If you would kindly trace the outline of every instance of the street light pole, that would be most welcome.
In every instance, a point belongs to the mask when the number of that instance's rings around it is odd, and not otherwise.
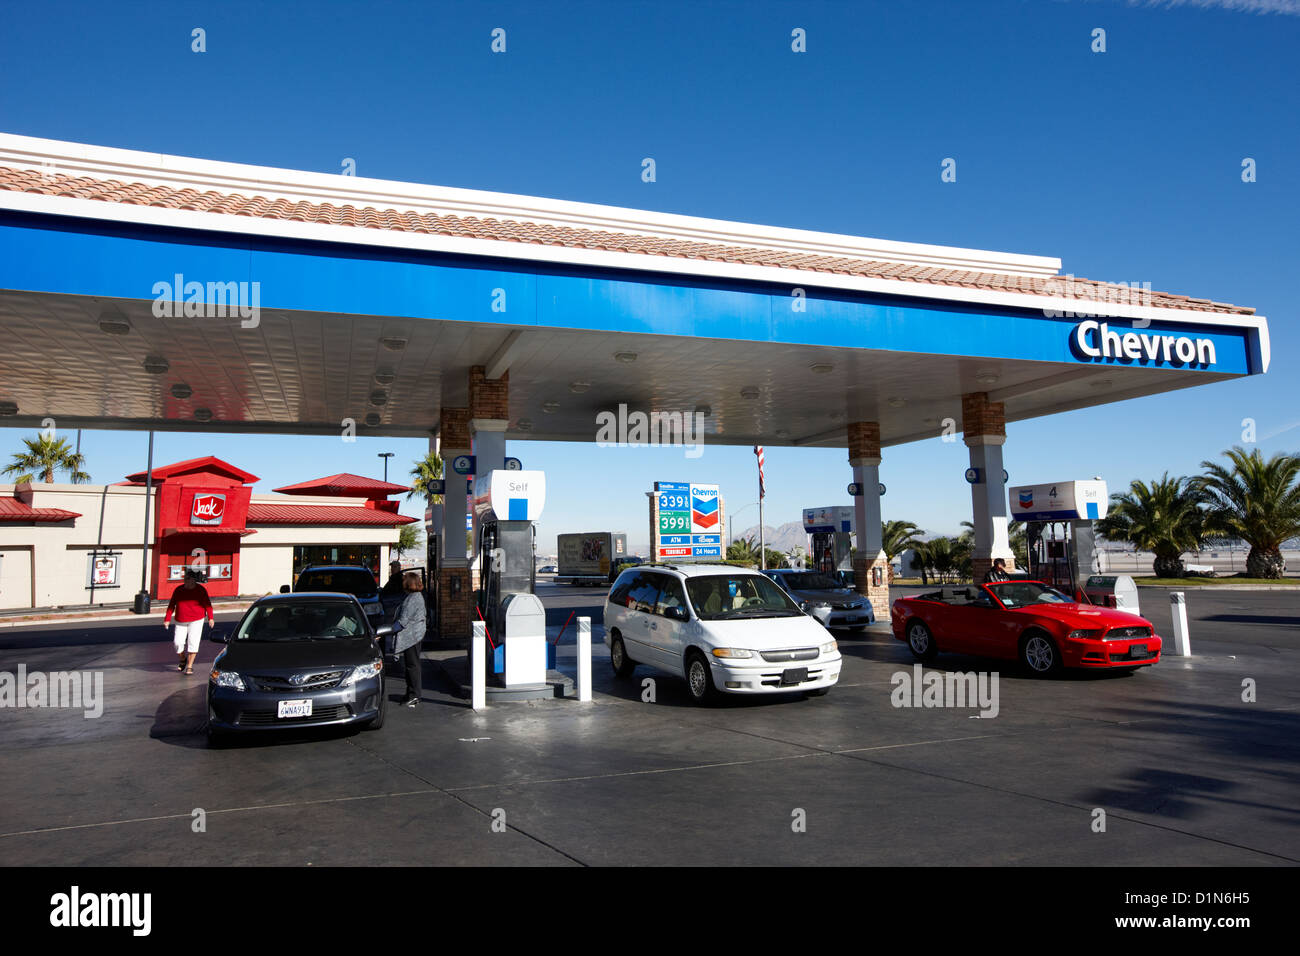
[[[388,459],[394,457],[395,453],[389,452],[384,453],[379,453],[376,455],[384,460],[384,480],[387,484],[388,463]]]

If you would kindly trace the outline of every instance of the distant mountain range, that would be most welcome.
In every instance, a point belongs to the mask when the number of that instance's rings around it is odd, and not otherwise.
[[[784,523],[776,527],[764,526],[764,543],[766,547],[786,554],[797,546],[806,550],[808,537],[801,520]],[[735,540],[751,537],[757,542],[759,535],[759,526],[756,525],[735,533]]]

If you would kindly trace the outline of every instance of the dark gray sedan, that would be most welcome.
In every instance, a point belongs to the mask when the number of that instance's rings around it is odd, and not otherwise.
[[[387,624],[374,629],[355,596],[338,593],[294,593],[264,597],[251,605],[229,636],[214,634],[212,639],[227,646],[213,662],[208,685],[208,735],[214,745],[233,732],[357,724],[378,730],[386,718],[381,639],[393,630]]]
[[[841,587],[833,577],[812,571],[778,569],[764,572],[781,586],[808,614],[828,628],[846,627],[860,629],[874,622],[874,613],[867,598],[850,589]]]

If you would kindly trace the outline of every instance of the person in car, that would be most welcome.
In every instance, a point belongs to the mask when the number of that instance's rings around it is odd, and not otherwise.
[[[984,577],[983,583],[993,583],[1007,581],[1010,577],[1005,568],[1005,559],[999,557],[993,560],[993,565]]]
[[[193,674],[193,664],[199,647],[205,616],[211,628],[215,624],[213,608],[208,593],[199,581],[198,572],[188,568],[184,575],[184,583],[174,590],[164,617],[164,628],[171,626],[174,614],[175,620],[173,639],[174,647],[178,656],[178,670],[188,675]]]
[[[396,635],[394,653],[403,656],[407,688],[406,706],[415,707],[421,698],[421,663],[419,653],[421,643],[425,635],[427,624],[422,578],[418,572],[407,572],[403,578],[405,596],[397,613],[396,622],[401,628]]]

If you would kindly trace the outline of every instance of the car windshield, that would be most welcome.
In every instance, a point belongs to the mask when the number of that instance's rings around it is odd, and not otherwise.
[[[241,622],[233,637],[233,641],[272,642],[364,637],[369,633],[367,625],[353,604],[335,601],[276,601],[254,606]]]
[[[797,616],[803,613],[778,586],[767,577],[757,574],[719,574],[687,578],[686,587],[692,605],[701,620],[719,620],[747,618]]]
[[[1058,591],[1036,582],[1002,582],[987,585],[1006,608],[1014,608],[1039,603],[1072,603],[1070,598]]]
[[[817,572],[803,572],[799,573],[781,575],[782,581],[790,588],[796,590],[829,590],[842,589],[843,585],[832,577]]]
[[[294,590],[301,591],[342,592],[364,598],[373,597],[377,592],[377,584],[372,574],[368,570],[348,568],[344,569],[306,569],[299,577]]]

